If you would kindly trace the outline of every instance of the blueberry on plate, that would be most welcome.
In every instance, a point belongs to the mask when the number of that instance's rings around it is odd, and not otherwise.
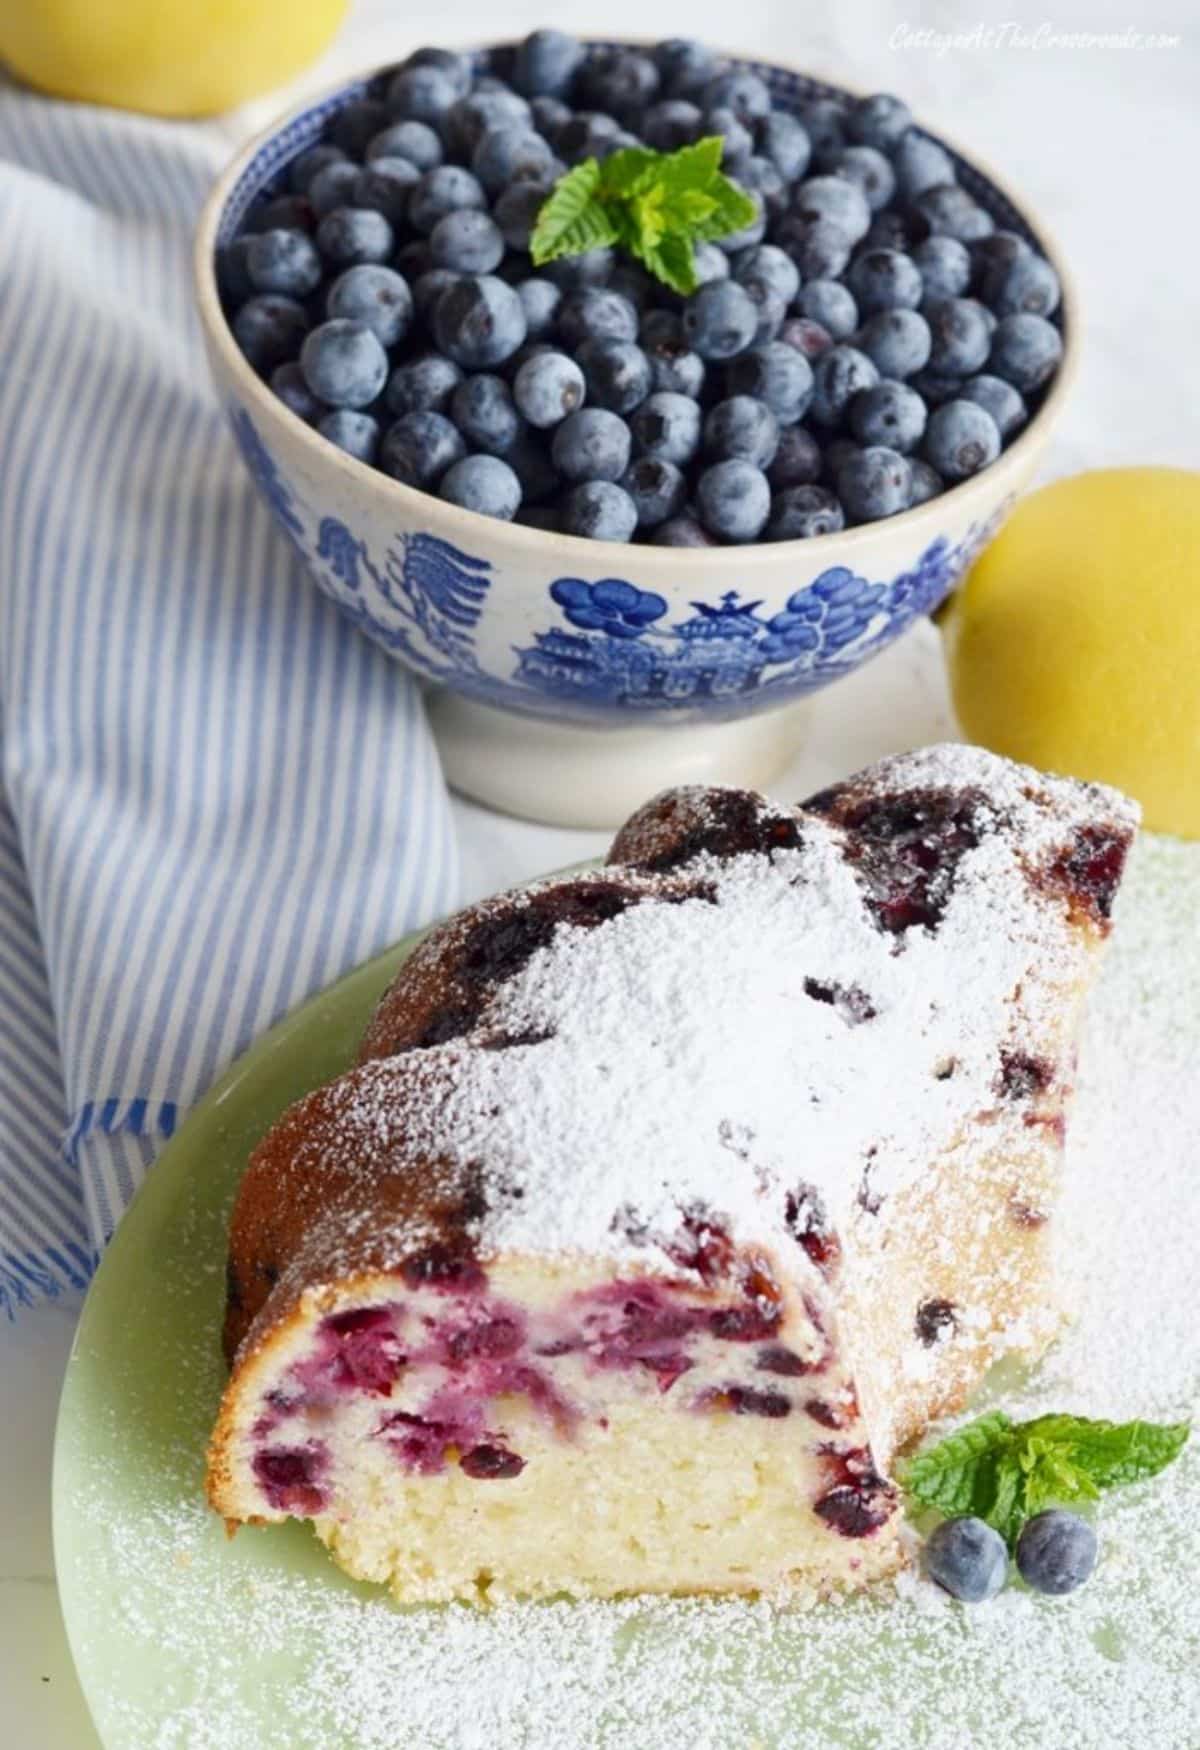
[[[776,493],[772,501],[771,516],[766,529],[766,539],[772,541],[807,539],[838,532],[845,527],[845,517],[840,501],[832,491],[813,483],[801,483],[786,487]]]
[[[479,514],[509,521],[514,517],[521,503],[521,488],[517,474],[505,461],[491,454],[477,454],[468,456],[452,464],[441,478],[438,494],[446,501]]]
[[[926,403],[917,392],[902,382],[885,379],[873,386],[860,391],[852,397],[848,409],[850,430],[855,439],[864,446],[885,446],[906,455],[917,448],[925,431],[927,416]]]
[[[960,392],[963,398],[975,402],[986,410],[996,422],[1002,441],[1007,442],[1028,420],[1028,411],[1021,393],[1009,383],[998,377],[984,373],[968,379],[963,385]]]
[[[652,54],[659,72],[662,88],[669,95],[698,92],[711,80],[717,70],[713,51],[706,45],[694,39],[672,38],[658,43]]]
[[[896,186],[895,173],[889,160],[881,151],[872,146],[859,144],[849,147],[839,156],[834,167],[834,174],[855,183],[861,190],[873,214],[881,212],[894,197]]]
[[[681,470],[673,464],[653,457],[643,456],[632,462],[621,478],[620,485],[629,495],[635,507],[639,528],[655,528],[678,514],[683,507],[687,494],[687,482]]]
[[[444,154],[441,141],[435,129],[422,120],[404,119],[380,131],[368,144],[366,158],[368,166],[385,159],[389,160],[398,159],[408,161],[419,174],[429,171],[443,163]]]
[[[549,336],[553,329],[562,296],[561,289],[546,277],[533,276],[518,281],[516,287],[525,315],[528,340],[533,341]]]
[[[927,302],[923,309],[931,337],[929,368],[937,374],[948,376],[968,376],[983,369],[993,340],[982,306],[966,297]]]
[[[519,412],[535,427],[545,429],[558,424],[582,405],[586,393],[584,375],[576,362],[561,352],[547,349],[528,358],[520,366],[513,381],[513,394]]]
[[[451,421],[439,413],[422,411],[405,413],[386,430],[380,447],[379,463],[382,469],[406,485],[421,489],[431,489],[450,466],[465,456],[465,445],[461,435]]]
[[[855,522],[875,521],[891,516],[909,507],[910,471],[907,458],[896,449],[885,445],[873,445],[846,456],[836,471],[835,482],[838,495],[849,518]]]
[[[454,390],[464,377],[461,369],[450,360],[437,353],[426,353],[406,363],[398,365],[389,378],[385,398],[390,411],[397,416],[411,412],[430,411],[443,412],[449,405]]]
[[[898,192],[905,202],[910,203],[929,189],[955,181],[954,161],[942,146],[911,128],[896,145],[891,162],[896,175]]]
[[[892,378],[908,378],[925,369],[929,363],[932,346],[932,339],[928,322],[918,311],[909,309],[892,309],[879,312],[870,317],[856,336],[856,346],[870,358],[884,376]]]
[[[548,143],[529,126],[507,125],[488,130],[480,141],[472,156],[471,167],[474,174],[487,192],[494,198],[510,184],[527,176],[537,179],[554,178],[556,170],[561,173],[562,165],[556,165],[553,152]]]
[[[680,98],[667,98],[653,105],[646,111],[641,124],[641,136],[646,146],[655,151],[671,153],[697,140],[702,132],[703,116],[699,107],[689,100]]]
[[[746,543],[757,539],[767,523],[771,507],[771,493],[765,474],[751,463],[741,459],[719,461],[701,474],[696,487],[696,500],[700,521],[709,532],[729,542]]]
[[[568,293],[558,312],[558,336],[566,346],[577,348],[587,341],[607,339],[631,342],[636,340],[639,326],[638,312],[630,300],[606,287],[586,286]]]
[[[820,479],[823,463],[821,449],[815,438],[802,425],[796,424],[782,428],[775,457],[767,471],[769,483],[775,493],[789,487],[813,484]]]
[[[380,433],[378,421],[370,414],[349,409],[335,409],[319,419],[317,429],[320,434],[348,454],[368,464],[373,463],[377,453]]]
[[[701,287],[686,300],[682,316],[683,331],[692,349],[704,360],[729,359],[755,343],[758,325],[758,309],[745,287],[733,280],[721,280]]]
[[[972,276],[972,257],[965,244],[953,237],[934,234],[915,246],[911,256],[921,275],[926,299],[937,300],[958,297],[966,293]]]
[[[886,153],[894,150],[912,126],[912,115],[907,105],[899,98],[887,93],[876,93],[859,99],[851,106],[846,124],[847,132],[852,140]]]
[[[694,548],[710,548],[717,545],[715,538],[706,531],[695,517],[685,513],[667,520],[654,531],[652,542],[655,546]]]
[[[340,148],[327,142],[310,148],[298,155],[290,164],[288,170],[288,183],[294,193],[307,194],[312,181],[319,172],[331,164],[349,162],[346,153]]]
[[[929,187],[913,200],[913,210],[925,221],[931,233],[949,235],[967,244],[989,235],[995,228],[993,219],[967,192],[956,184]]]
[[[768,86],[759,76],[745,68],[733,68],[716,74],[703,88],[702,99],[705,109],[728,108],[744,123],[759,122],[771,112],[771,96]]]
[[[924,455],[944,479],[955,482],[971,477],[996,459],[1001,450],[1001,437],[995,421],[984,408],[973,401],[955,398],[936,408],[929,418],[924,441]]]
[[[901,308],[915,310],[923,299],[923,284],[921,274],[910,256],[898,250],[879,248],[859,253],[847,271],[847,284],[854,296],[860,316],[868,316],[880,311]]]
[[[238,345],[250,364],[263,375],[269,374],[274,367],[295,357],[308,331],[308,318],[304,309],[296,300],[277,294],[262,294],[244,303],[232,320],[232,330]]]
[[[1029,394],[1040,388],[1054,373],[1062,358],[1062,341],[1059,332],[1049,321],[1038,315],[1022,312],[1001,318],[992,337],[988,363],[989,372],[1009,382],[1023,394]]]
[[[486,210],[487,200],[484,191],[476,177],[459,165],[447,164],[432,168],[422,175],[411,191],[408,203],[408,218],[410,226],[425,234],[431,233],[438,221],[448,213],[462,209]]]
[[[813,162],[818,169],[829,169],[850,142],[847,132],[848,112],[846,104],[839,99],[824,98],[814,100],[800,110],[800,119],[809,137]]]
[[[913,456],[910,460],[910,479],[909,508],[916,507],[940,495],[945,489],[945,483],[935,469],[924,459]]]
[[[833,336],[819,323],[805,316],[790,316],[780,330],[778,339],[798,351],[810,363],[834,344]]]
[[[526,253],[540,212],[550,193],[552,185],[545,180],[535,179],[522,179],[505,188],[493,204],[492,217],[510,250]]]
[[[638,521],[637,508],[629,493],[619,485],[606,480],[588,480],[573,487],[565,496],[560,506],[559,523],[564,533],[594,540],[628,542],[632,537]]]
[[[758,149],[774,166],[785,183],[790,184],[802,178],[808,169],[812,148],[808,133],[800,119],[786,110],[774,109],[758,124]]]
[[[414,312],[413,296],[404,277],[389,267],[372,264],[351,267],[334,281],[327,295],[326,306],[329,316],[361,322],[372,330],[383,346],[391,347],[403,340],[411,325]]]
[[[837,280],[818,280],[804,283],[795,304],[800,313],[817,322],[828,331],[835,341],[848,340],[859,326],[859,313],[853,294]]]
[[[566,95],[577,72],[585,58],[585,48],[574,37],[556,29],[542,29],[533,32],[518,45],[515,53],[512,82],[518,92],[529,99],[550,96],[562,98]]]
[[[343,156],[340,160],[329,163],[315,173],[306,192],[315,214],[321,217],[339,208],[352,204],[354,188],[360,174],[360,166],[351,162]]]
[[[273,198],[255,213],[255,230],[258,234],[271,229],[296,230],[309,234],[316,228],[316,214],[311,202],[304,195],[288,194]]]
[[[604,339],[584,342],[578,349],[577,357],[586,381],[588,399],[591,404],[624,415],[631,413],[652,392],[653,384],[650,362],[640,347],[630,342]]]
[[[741,459],[751,462],[756,469],[765,470],[774,458],[779,443],[779,425],[774,415],[765,403],[747,394],[737,394],[711,407],[705,418],[703,428],[703,444],[706,455],[715,460]]]
[[[322,277],[321,259],[310,237],[301,230],[272,229],[250,237],[246,253],[246,271],[252,286],[256,292],[281,294],[300,300],[315,290]]]
[[[722,141],[722,171],[736,178],[739,169],[753,155],[754,136],[732,109],[724,106],[715,106],[704,109],[702,124],[703,137],[720,137]]]
[[[335,317],[313,329],[308,335],[301,350],[300,361],[305,378],[312,392],[331,407],[362,409],[369,406],[383,390],[388,374],[387,354],[375,333],[364,323]]]
[[[837,175],[823,175],[810,178],[798,185],[793,195],[791,213],[810,224],[825,221],[835,224],[849,238],[851,245],[861,241],[871,226],[871,209],[861,188],[855,183]]]
[[[380,211],[346,206],[337,208],[321,219],[316,231],[316,245],[322,257],[332,265],[339,267],[363,263],[383,263],[391,255],[394,243],[394,234],[391,226]]]
[[[993,1598],[1005,1584],[1008,1568],[1008,1552],[1003,1538],[982,1520],[972,1515],[943,1520],[930,1535],[925,1545],[925,1565],[930,1578],[954,1597],[965,1603],[979,1603]]]
[[[458,99],[461,94],[457,81],[447,72],[439,67],[425,64],[404,68],[394,75],[387,89],[387,105],[392,114],[399,118],[436,124]]]
[[[394,232],[400,231],[406,222],[409,194],[419,179],[419,172],[408,160],[397,157],[380,158],[359,172],[351,188],[349,204],[353,207],[380,211],[392,226]]]
[[[794,263],[784,250],[773,244],[762,244],[752,248],[739,258],[734,268],[733,277],[742,285],[748,288],[757,284],[778,295],[789,305],[796,299],[800,288],[800,275]]]
[[[781,425],[789,425],[803,417],[812,401],[814,390],[813,368],[803,353],[782,339],[757,346],[740,355],[726,366],[725,379],[729,391],[736,396],[750,396],[763,403]]]
[[[854,347],[842,344],[835,346],[820,355],[813,367],[812,417],[820,424],[833,427],[841,423],[852,396],[863,389],[871,387],[880,379],[878,369],[868,356]]]
[[[310,391],[298,361],[289,361],[276,367],[270,376],[270,386],[274,393],[299,417],[310,423],[315,423],[325,410],[324,406]]]
[[[466,377],[454,390],[450,404],[450,415],[465,440],[473,449],[495,456],[505,456],[521,432],[521,420],[508,384],[498,376],[481,373]]]
[[[526,323],[522,302],[512,287],[492,274],[457,280],[438,300],[433,313],[433,332],[438,345],[445,354],[466,369],[483,369],[502,362],[516,352],[526,339]]]
[[[436,267],[461,275],[491,274],[500,264],[505,254],[505,240],[498,226],[488,214],[474,209],[460,209],[443,216],[434,227],[429,240],[431,256]]]
[[[851,257],[853,241],[849,233],[833,219],[808,220],[790,212],[780,220],[774,231],[775,241],[789,253],[805,282],[835,280],[843,273]]]
[[[1084,1584],[1094,1571],[1098,1552],[1097,1536],[1091,1525],[1074,1513],[1061,1509],[1051,1509],[1035,1516],[1027,1522],[1019,1536],[1015,1552],[1018,1571],[1029,1586],[1040,1593],[1056,1596],[1066,1595]]]
[[[412,295],[418,320],[427,327],[431,327],[435,310],[443,295],[463,277],[445,268],[431,268],[412,279]]]
[[[617,482],[628,467],[631,445],[630,428],[622,418],[608,410],[585,407],[571,414],[555,428],[551,451],[554,466],[561,475],[573,482]]]
[[[345,105],[332,119],[329,130],[331,140],[351,156],[362,156],[371,138],[388,122],[387,107],[377,99],[359,98]]]
[[[639,452],[672,462],[684,468],[698,451],[701,438],[702,414],[699,402],[687,396],[665,391],[652,394],[633,415],[630,424]]]

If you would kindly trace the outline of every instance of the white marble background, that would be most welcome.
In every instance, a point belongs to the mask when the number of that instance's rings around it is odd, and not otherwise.
[[[496,11],[466,3],[404,8],[389,0],[358,0],[338,45],[302,84],[324,84],[346,70],[392,59],[421,41],[446,42],[518,34],[545,22],[598,35],[690,34],[867,89],[890,88],[905,96],[924,123],[947,132],[997,169],[1056,238],[1079,283],[1086,328],[1082,371],[1045,469],[1048,475],[1123,462],[1200,466],[1200,236],[1195,217],[1200,165],[1200,11],[1186,0],[1147,7],[1087,0],[806,0],[742,0],[722,7],[709,0],[610,0],[604,10],[572,0],[555,7],[524,3]],[[48,1523],[53,1416],[75,1316],[70,1308],[49,1306],[0,1333],[0,1743],[28,1750],[98,1750],[62,1635]],[[922,625],[867,670],[818,697],[806,741],[776,789],[792,798],[883,752],[952,733],[936,634]],[[524,826],[464,803],[456,806],[470,898],[599,850],[598,836]],[[1128,30],[1174,34],[1175,47],[1144,49],[1055,45],[1050,34]],[[231,145],[294,94],[290,92],[224,122]],[[1130,575],[1131,613],[1136,613],[1137,576]]]

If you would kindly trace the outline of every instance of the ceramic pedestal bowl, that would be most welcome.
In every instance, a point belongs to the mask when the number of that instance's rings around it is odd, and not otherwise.
[[[683,781],[763,784],[796,751],[798,702],[868,660],[943,600],[999,524],[1039,460],[1074,374],[1076,322],[1069,280],[1054,248],[998,183],[950,146],[960,181],[1002,226],[1022,233],[1048,256],[1063,281],[1064,358],[1056,378],[1025,430],[989,469],[938,497],[897,517],[818,539],[694,550],[607,543],[562,536],[466,512],[350,458],[295,415],[250,368],[233,339],[217,296],[213,250],[234,235],[251,201],[280,183],[291,160],[318,140],[331,115],[368,88],[361,78],[308,102],[250,143],[230,165],[206,205],[196,240],[198,302],[213,373],[247,468],[315,581],[365,633],[430,686],[432,718],[447,775],[454,787],[508,812],[566,825],[613,826],[655,789]],[[749,62],[788,107],[841,92],[786,69]]]

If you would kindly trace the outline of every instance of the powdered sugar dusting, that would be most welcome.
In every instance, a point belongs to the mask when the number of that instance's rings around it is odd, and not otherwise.
[[[147,1391],[145,1449],[131,1435],[129,1407],[147,1336],[109,1360],[111,1413],[91,1419],[73,1517],[93,1529],[87,1571],[63,1575],[68,1596],[86,1590],[97,1625],[115,1615],[131,1680],[110,1667],[112,1641],[73,1610],[73,1625],[106,1740],[142,1750],[382,1750],[404,1741],[432,1750],[676,1750],[681,1742],[700,1750],[958,1750],[1002,1743],[1035,1750],[1194,1750],[1200,1742],[1200,1594],[1191,1557],[1200,1516],[1200,1446],[1157,1482],[1107,1496],[1101,1512],[1102,1562],[1095,1578],[1070,1600],[1038,1600],[1015,1586],[990,1605],[966,1611],[911,1574],[888,1596],[855,1599],[802,1613],[736,1600],[635,1600],[610,1604],[506,1606],[484,1615],[463,1607],[406,1612],[344,1579],[300,1527],[244,1532],[230,1545],[200,1499],[201,1451],[221,1382],[214,1333],[220,1296],[221,1222],[192,1213],[182,1274],[160,1280],[164,1386]],[[1032,1380],[996,1381],[995,1394],[1016,1415],[1050,1408],[1174,1418],[1195,1410],[1200,1372],[1193,1281],[1200,1189],[1194,1161],[1200,1129],[1200,848],[1149,841],[1135,849],[1084,1041],[1058,1238],[1076,1319]],[[181,1318],[199,1295],[207,1312]]]

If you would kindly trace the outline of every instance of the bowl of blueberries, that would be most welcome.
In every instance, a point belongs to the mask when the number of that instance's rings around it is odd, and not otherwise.
[[[510,45],[468,50],[420,48],[399,65],[311,99],[246,147],[216,186],[201,220],[195,257],[200,310],[215,381],[249,472],[315,581],[363,631],[431,688],[430,711],[450,782],[499,808],[561,824],[610,825],[654,787],[687,780],[762,783],[795,751],[799,702],[859,666],[942,602],[1001,521],[1038,460],[1073,374],[1076,325],[1062,264],[997,179],[918,126],[899,97],[855,95],[784,68],[731,58],[684,38],[652,44],[587,43],[548,28]]]

